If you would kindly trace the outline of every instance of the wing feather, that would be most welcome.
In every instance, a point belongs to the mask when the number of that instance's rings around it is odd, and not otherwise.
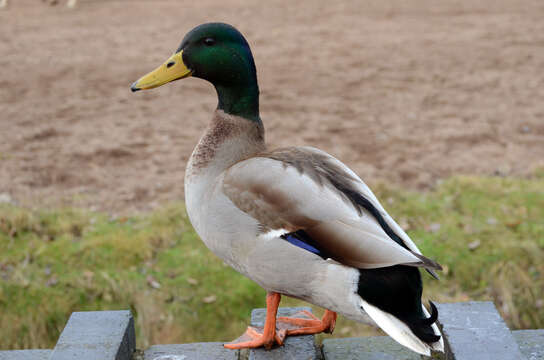
[[[328,154],[313,148],[289,148],[261,154],[238,163],[227,169],[223,177],[222,190],[236,206],[256,219],[267,230],[285,229],[290,232],[303,229],[335,260],[346,265],[362,268],[375,268],[403,264],[438,269],[439,265],[421,255],[416,246],[385,211],[372,192],[360,178],[342,163]],[[391,238],[392,230],[397,235],[399,239]],[[362,196],[366,206],[359,205]]]

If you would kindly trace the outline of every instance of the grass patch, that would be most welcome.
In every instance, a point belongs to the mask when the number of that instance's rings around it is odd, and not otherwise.
[[[137,340],[140,348],[159,343],[230,340],[238,336],[247,326],[250,309],[264,306],[264,291],[254,283],[233,271],[210,253],[192,230],[181,204],[165,207],[155,212],[134,217],[111,218],[103,214],[70,209],[38,211],[0,204],[0,349],[47,348],[54,345],[71,312],[89,310],[131,309],[136,316]],[[425,275],[426,287],[425,296],[441,302],[481,299],[493,300],[511,328],[544,328],[544,175],[531,179],[457,177],[444,182],[434,191],[422,194],[382,185],[376,187],[376,193],[390,213],[404,226],[423,252],[446,266],[441,281],[434,281]],[[340,319],[336,336],[356,336],[370,331],[355,323]],[[294,300],[285,300],[283,306],[301,304]]]

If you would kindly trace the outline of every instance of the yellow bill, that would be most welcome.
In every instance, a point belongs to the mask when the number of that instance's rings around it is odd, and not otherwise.
[[[131,89],[134,93],[134,91],[150,89],[160,86],[169,82],[191,76],[192,72],[191,70],[187,68],[183,61],[182,56],[183,50],[174,54],[163,64],[153,71],[147,74],[132,84]]]

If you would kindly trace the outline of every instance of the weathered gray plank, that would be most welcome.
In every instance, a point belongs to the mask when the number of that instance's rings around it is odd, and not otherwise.
[[[251,349],[249,355],[249,360],[300,360],[298,359],[309,360],[318,359],[318,352],[315,345],[314,335],[306,335],[304,336],[297,336],[287,337],[283,346],[274,348],[270,350],[261,349]],[[266,309],[260,308],[262,309],[254,309],[251,314],[251,325],[257,327],[263,327],[266,313]],[[309,307],[300,307],[298,308],[279,308],[278,312],[278,316],[291,316],[302,310],[312,311]]]
[[[421,356],[414,352],[399,344],[391,338],[387,336],[376,336],[372,337],[354,338],[328,339],[323,340],[323,353],[325,360],[421,360]]]
[[[437,304],[439,319],[447,345],[447,353],[448,359],[463,360],[473,359],[484,360],[502,360],[525,359],[520,350],[512,334],[497,311],[492,302],[462,302],[464,303]]]
[[[527,360],[544,360],[544,329],[537,330],[521,330],[513,331],[512,333],[519,346],[522,353],[526,356]]]
[[[173,344],[171,345],[155,345],[146,350],[144,358],[146,360],[207,360],[211,359],[224,360],[237,360],[239,352],[235,350],[231,350],[223,348],[223,343],[217,342],[209,342],[207,343]]]
[[[20,350],[0,351],[0,360],[48,360],[52,351],[53,350],[45,349],[43,350]]]
[[[74,312],[71,316],[57,343],[51,355],[50,360],[130,360],[135,348],[134,320],[129,310],[122,311],[108,311]]]

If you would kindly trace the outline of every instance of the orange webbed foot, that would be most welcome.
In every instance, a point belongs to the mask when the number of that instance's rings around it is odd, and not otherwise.
[[[318,319],[313,314],[306,310],[296,313],[294,317],[280,317],[276,319],[277,311],[281,297],[280,293],[269,292],[267,295],[267,312],[265,320],[264,328],[248,327],[245,333],[237,339],[230,343],[224,344],[224,347],[230,349],[240,349],[264,347],[269,350],[274,344],[283,345],[285,337],[289,335],[307,335],[325,332],[332,333],[335,326],[337,315],[334,311],[326,310],[322,319]]]
[[[269,350],[274,344],[282,345],[287,333],[285,329],[276,330],[276,316],[281,297],[280,293],[269,292],[266,299],[267,307],[267,314],[265,320],[264,328],[260,329],[253,327],[248,327],[245,333],[233,342],[224,344],[224,348],[233,349],[257,348],[262,346]]]
[[[252,327],[248,327],[245,333],[237,339],[230,343],[224,344],[224,347],[230,349],[238,349],[253,348],[264,347],[269,350],[275,344],[279,345],[283,345],[286,334],[286,330],[278,330],[273,333],[268,335],[264,334],[256,328]]]
[[[324,332],[328,333],[332,333],[335,326],[337,315],[336,313],[329,310],[327,310],[321,320],[316,317],[310,312],[304,310],[294,315],[294,317],[278,317],[277,321],[278,323],[278,327],[286,330],[287,335],[305,335],[316,334]],[[305,316],[303,318],[297,316]]]

